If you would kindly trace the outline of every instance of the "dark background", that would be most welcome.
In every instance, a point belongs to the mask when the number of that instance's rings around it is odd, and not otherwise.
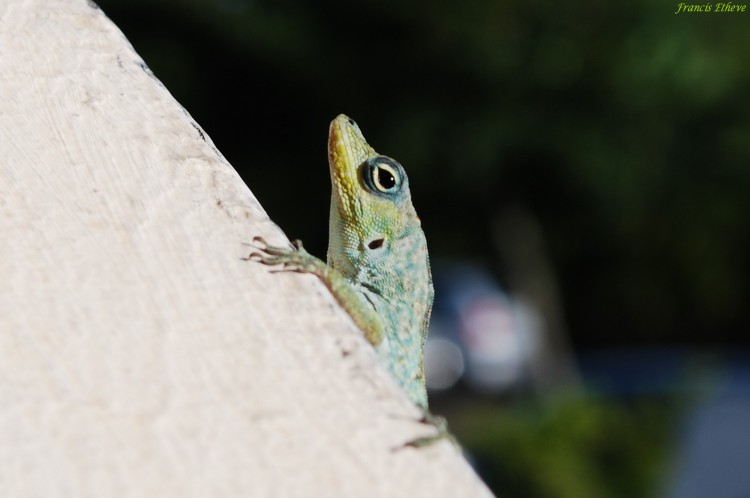
[[[408,172],[413,197],[435,262],[469,262],[483,268],[511,293],[514,261],[498,246],[497,221],[508,211],[525,213],[542,235],[545,259],[557,288],[566,338],[577,364],[602,351],[665,351],[688,363],[709,353],[717,362],[748,345],[750,236],[750,13],[675,13],[677,2],[563,2],[474,0],[463,2],[196,0],[192,2],[108,0],[97,3],[125,34],[156,75],[206,131],[289,238],[301,238],[312,253],[325,257],[330,190],[326,154],[328,122],[341,112],[354,118],[376,150],[399,160]],[[677,438],[697,389],[688,380],[634,394],[595,388],[584,373],[582,385],[543,396],[520,389],[496,397],[480,396],[460,388],[437,399],[465,443],[484,479],[505,496],[648,496],[663,490]]]

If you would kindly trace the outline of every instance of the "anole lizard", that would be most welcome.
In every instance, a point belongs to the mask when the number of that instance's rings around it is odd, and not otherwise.
[[[298,240],[291,248],[268,246],[262,238],[255,238],[256,247],[263,253],[253,253],[249,258],[268,265],[283,265],[283,270],[314,274],[324,282],[338,302],[362,330],[384,364],[415,404],[423,409],[426,421],[435,422],[441,432],[446,429],[428,410],[423,359],[423,351],[434,295],[426,241],[419,219],[412,205],[407,176],[402,166],[391,158],[378,154],[366,141],[356,123],[345,115],[340,115],[332,121],[329,129],[328,156],[332,187],[327,264],[306,252]]]

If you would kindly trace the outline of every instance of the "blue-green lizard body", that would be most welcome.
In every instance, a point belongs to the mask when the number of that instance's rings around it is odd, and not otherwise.
[[[412,400],[428,414],[423,359],[423,350],[434,296],[426,242],[420,221],[412,204],[407,177],[402,166],[391,158],[380,155],[367,143],[355,121],[341,114],[329,126],[328,156],[332,187],[327,264],[306,252],[298,240],[292,249],[268,246],[259,238],[261,253],[255,253],[253,259],[269,265],[281,264],[285,270],[315,274],[325,283],[339,303],[362,330],[384,364]]]

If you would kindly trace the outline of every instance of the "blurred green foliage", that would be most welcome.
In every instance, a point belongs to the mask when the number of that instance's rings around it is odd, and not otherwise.
[[[642,399],[637,402],[624,402],[606,398],[568,393],[540,403],[522,403],[508,406],[473,402],[471,409],[464,410],[450,417],[451,425],[469,450],[469,456],[492,488],[503,496],[518,498],[624,498],[656,496],[665,486],[664,478],[675,409],[675,404],[655,399]]]
[[[749,14],[674,14],[676,4],[640,1],[612,3],[473,0],[469,2],[198,0],[105,0],[100,5],[123,30],[155,73],[204,127],[290,237],[301,237],[318,255],[325,253],[328,187],[325,160],[327,121],[342,111],[356,118],[376,149],[398,158],[407,168],[434,257],[475,259],[499,266],[489,235],[489,218],[510,204],[521,204],[536,215],[546,232],[551,257],[559,276],[573,340],[583,346],[680,342],[714,345],[745,341],[750,319],[748,308],[750,236],[750,70],[745,49],[750,45]]]

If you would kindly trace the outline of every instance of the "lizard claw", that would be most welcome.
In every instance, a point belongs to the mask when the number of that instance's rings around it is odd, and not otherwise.
[[[250,245],[257,247],[260,249],[265,249],[263,248],[268,247],[268,244],[264,238],[260,236],[254,236]]]
[[[247,261],[263,262],[264,256],[260,253],[256,252],[252,252],[247,256],[240,259]]]
[[[413,448],[423,448],[436,443],[442,440],[448,440],[460,449],[460,445],[453,435],[449,432],[446,419],[442,417],[433,415],[429,410],[425,408],[421,417],[417,422],[427,425],[431,425],[438,429],[436,433],[432,435],[419,437],[413,440],[406,442],[400,446],[393,449],[395,451],[410,447]]]
[[[261,253],[266,251],[269,246],[265,239],[259,236],[255,236],[250,243],[244,242],[242,244],[253,248],[258,250],[263,252],[251,252],[248,256],[241,258],[242,260],[247,261],[254,261],[263,263],[266,256]]]

